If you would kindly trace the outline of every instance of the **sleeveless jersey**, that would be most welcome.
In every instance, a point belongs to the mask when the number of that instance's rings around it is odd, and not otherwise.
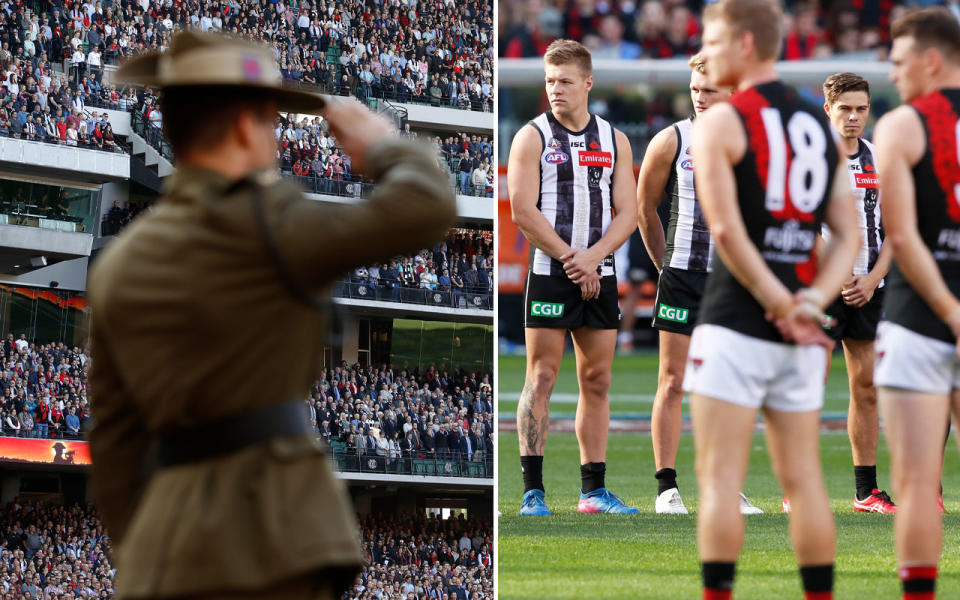
[[[597,243],[606,232],[612,219],[612,193],[613,171],[616,160],[616,146],[614,130],[607,121],[591,114],[588,124],[582,131],[574,132],[561,125],[551,112],[547,111],[530,122],[540,134],[542,142],[540,162],[540,188],[538,208],[560,237],[574,249],[586,249]],[[535,247],[531,263],[532,274],[566,277],[562,263]],[[613,254],[601,261],[601,276],[615,275]]]
[[[665,191],[665,197],[669,201],[670,213],[663,264],[668,267],[697,272],[708,272],[712,270],[713,241],[697,198],[694,182],[694,167],[691,155],[692,127],[692,119],[685,119],[672,125],[677,137],[677,147],[671,172]]]
[[[747,149],[741,161],[734,166],[738,202],[750,240],[756,246],[767,265],[791,292],[810,285],[816,273],[814,250],[816,234],[820,231],[839,157],[829,124],[822,109],[802,100],[795,90],[778,81],[759,85],[735,94],[730,100],[743,124],[747,139]],[[721,260],[715,260],[704,296],[699,322],[720,325],[750,336],[780,342],[784,341],[776,327],[765,319],[765,310],[746,288],[741,285]]]
[[[924,156],[912,169],[916,198],[917,224],[921,238],[934,257],[941,274],[952,293],[960,297],[960,161],[958,157],[958,129],[960,125],[960,89],[943,89],[911,101],[911,105],[918,113],[923,123],[926,139]],[[923,335],[954,344],[955,340],[950,330],[911,287],[894,263],[889,276],[884,306],[886,319]]]
[[[876,153],[874,145],[863,139],[858,139],[858,153],[845,159],[850,179],[850,188],[855,199],[862,242],[853,270],[853,275],[866,275],[872,270],[876,263],[883,241],[883,231],[880,216],[880,193],[876,168]],[[821,232],[825,241],[829,241],[829,227],[825,223]],[[881,281],[879,287],[883,287],[885,282]]]

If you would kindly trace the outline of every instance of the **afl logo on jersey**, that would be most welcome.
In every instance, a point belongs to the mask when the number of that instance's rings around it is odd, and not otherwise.
[[[686,159],[680,164],[681,168],[687,171],[694,171],[694,164],[692,160],[693,159]]]
[[[549,164],[561,164],[565,163],[569,161],[569,156],[565,153],[561,151],[554,151],[547,154],[544,158],[545,162]]]

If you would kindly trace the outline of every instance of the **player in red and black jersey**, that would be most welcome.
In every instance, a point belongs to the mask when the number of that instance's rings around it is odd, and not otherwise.
[[[705,8],[704,53],[711,84],[734,86],[737,91],[727,104],[718,104],[696,119],[693,154],[697,188],[719,258],[707,283],[697,328],[693,331],[684,385],[691,394],[700,499],[698,538],[706,600],[730,599],[735,563],[743,543],[744,529],[739,510],[739,493],[746,475],[757,410],[764,410],[772,465],[792,503],[791,532],[807,599],[827,600],[832,597],[835,530],[818,457],[819,413],[822,403],[826,348],[833,344],[821,329],[824,308],[849,277],[860,244],[857,221],[846,173],[838,170],[840,155],[824,112],[778,81],[774,63],[780,47],[781,8],[777,0],[721,0]],[[813,256],[816,236],[825,220],[834,232],[818,266]]]
[[[960,25],[946,9],[933,8],[910,12],[892,25],[891,77],[906,105],[890,112],[879,121],[875,131],[887,243],[893,248],[895,264],[889,275],[884,305],[885,317],[878,330],[876,379],[890,453],[893,487],[899,502],[894,529],[904,597],[913,600],[933,599],[942,539],[942,523],[937,507],[944,439],[936,433],[948,426],[950,409],[960,417],[960,277],[960,158],[958,152],[960,121]]]

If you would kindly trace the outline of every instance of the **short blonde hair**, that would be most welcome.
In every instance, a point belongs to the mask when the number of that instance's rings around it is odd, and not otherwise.
[[[587,76],[592,75],[592,56],[589,50],[582,44],[576,41],[565,39],[558,39],[549,45],[544,55],[544,63],[554,65],[574,64],[580,67]]]
[[[698,53],[691,57],[688,62],[688,66],[699,73],[706,75],[706,71],[705,60],[702,54]]]

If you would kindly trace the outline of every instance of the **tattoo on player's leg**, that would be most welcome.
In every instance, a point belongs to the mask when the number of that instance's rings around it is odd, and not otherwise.
[[[520,397],[518,411],[518,429],[522,454],[540,456],[544,454],[545,441],[549,424],[549,412],[545,409],[543,416],[538,418],[535,412],[536,399],[533,390],[533,384],[528,379],[525,383]],[[545,397],[550,397],[548,392]]]

